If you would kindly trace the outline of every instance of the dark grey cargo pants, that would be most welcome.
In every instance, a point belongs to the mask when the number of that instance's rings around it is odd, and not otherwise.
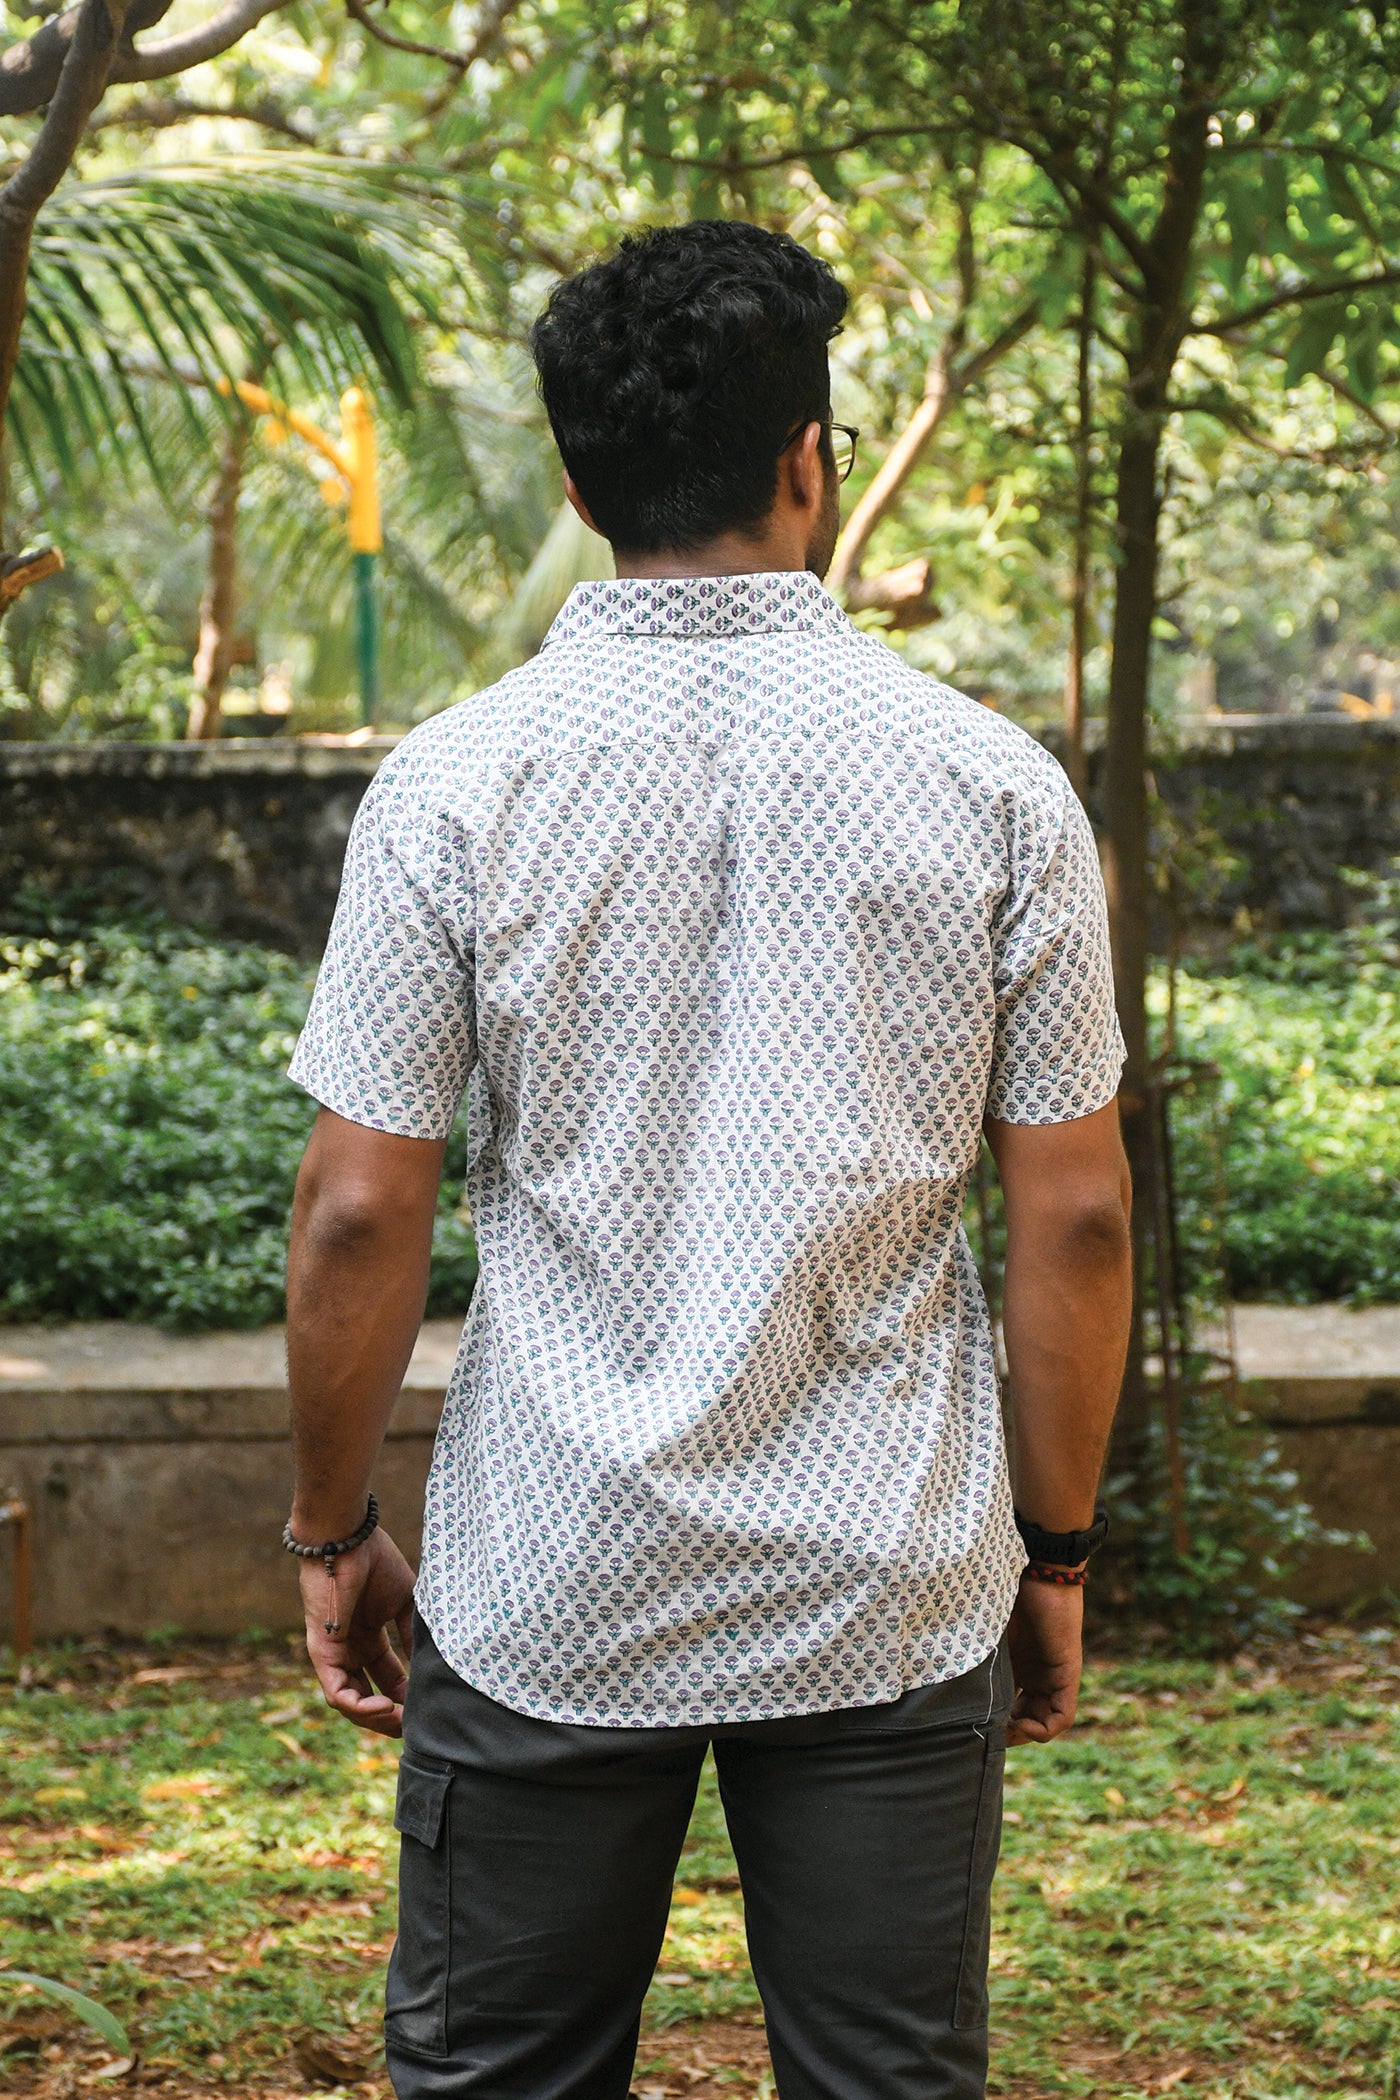
[[[528,1719],[496,1705],[449,1670],[420,1621],[416,1627],[396,1823],[402,1835],[400,1930],[388,1977],[385,2034],[397,2100],[625,2100],[633,2070],[641,2004],[661,1948],[673,1877],[707,1748],[712,1744],[742,1886],[749,1944],[781,2100],[977,2100],[985,2091],[989,1893],[999,1841],[1009,1671],[1002,1655],[949,1684],[917,1689],[891,1704],[798,1719],[691,1728],[595,1728]]]

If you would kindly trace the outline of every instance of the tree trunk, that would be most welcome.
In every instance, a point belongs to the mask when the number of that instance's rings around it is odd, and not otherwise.
[[[1127,401],[1117,467],[1115,604],[1104,773],[1104,869],[1113,942],[1116,997],[1127,1053],[1120,1100],[1123,1137],[1134,1185],[1134,1322],[1114,1443],[1115,1458],[1130,1475],[1138,1475],[1149,1422],[1141,1289],[1156,1200],[1146,998],[1149,951],[1148,767],[1148,697],[1159,557],[1159,457],[1173,368],[1189,319],[1192,251],[1203,202],[1210,118],[1227,33],[1214,0],[1180,0],[1183,72],[1171,123],[1161,208],[1142,258],[1143,288],[1134,350],[1129,358]]]
[[[1141,1324],[1142,1255],[1151,1205],[1152,1146],[1148,1094],[1149,1067],[1146,1005],[1149,889],[1148,868],[1147,715],[1152,631],[1156,603],[1159,498],[1157,475],[1163,420],[1161,410],[1131,407],[1119,454],[1117,485],[1118,552],[1116,561],[1112,667],[1109,686],[1103,792],[1104,813],[1103,858],[1112,935],[1116,997],[1127,1050],[1120,1102],[1123,1137],[1134,1185],[1135,1312],[1133,1334],[1115,1436],[1116,1447],[1129,1465],[1141,1447],[1147,1428],[1148,1406]]]
[[[209,512],[209,567],[201,604],[199,640],[193,666],[193,695],[186,735],[188,740],[213,740],[221,737],[221,702],[232,663],[237,597],[237,509],[249,433],[246,420],[241,418],[230,427],[223,449]]]
[[[0,188],[0,442],[18,359],[33,229],[38,213],[69,166],[92,112],[102,98],[132,0],[84,0],[70,16],[70,29],[62,61],[42,125],[29,153]],[[26,556],[6,556],[0,544],[0,567],[7,587],[0,594],[0,619],[28,584],[62,564]]]
[[[1070,641],[1063,701],[1066,770],[1080,801],[1086,801],[1087,773],[1084,738],[1084,667],[1087,650],[1091,571],[1093,500],[1092,456],[1092,344],[1096,264],[1091,251],[1085,257],[1078,325],[1075,446],[1076,486]]]

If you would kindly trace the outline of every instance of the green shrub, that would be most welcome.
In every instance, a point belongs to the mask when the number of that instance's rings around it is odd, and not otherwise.
[[[314,970],[252,945],[218,945],[181,929],[149,922],[0,937],[0,1119],[7,1155],[0,1187],[0,1318],[15,1319],[120,1317],[183,1327],[256,1325],[282,1316],[286,1227],[296,1172],[315,1106],[285,1078],[285,1065],[307,1006]],[[436,1231],[429,1311],[455,1314],[465,1307],[476,1268],[471,1233],[452,1214],[466,1164],[461,1131],[451,1141]]]
[[[1239,1297],[1294,1302],[1400,1300],[1400,962],[1382,928],[1363,926],[1342,934],[1298,937],[1239,950],[1227,971],[1182,970],[1177,983],[1178,1041],[1183,1054],[1216,1062],[1223,1074],[1219,1099],[1225,1192],[1223,1235],[1232,1292]],[[1197,1107],[1183,1102],[1177,1123],[1178,1179],[1187,1247],[1216,1235],[1218,1196],[1205,1096]]]
[[[8,1169],[0,1184],[0,1319],[128,1317],[188,1327],[255,1323],[280,1317],[286,1223],[294,1177],[314,1108],[283,1074],[315,977],[313,968],[256,946],[221,944],[133,912],[112,923],[38,906],[11,914],[17,930],[0,941],[0,1113]],[[1235,1295],[1303,1302],[1329,1298],[1400,1300],[1400,955],[1390,920],[1375,908],[1367,923],[1338,936],[1307,936],[1239,949],[1227,969],[1183,968],[1176,987],[1179,1049],[1220,1065],[1218,1148],[1206,1089],[1177,1107],[1177,1166],[1185,1247],[1199,1259],[1223,1238]],[[464,1308],[476,1269],[471,1233],[453,1215],[466,1160],[461,1130],[451,1140],[435,1242],[430,1311],[452,1313]],[[995,1257],[1000,1223],[993,1190],[988,1215]],[[1229,1197],[1220,1216],[1217,1151]]]

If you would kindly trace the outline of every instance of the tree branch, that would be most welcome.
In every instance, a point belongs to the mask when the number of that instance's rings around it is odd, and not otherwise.
[[[892,508],[950,407],[969,387],[1027,334],[1037,319],[1038,303],[1030,302],[985,346],[956,363],[953,356],[966,328],[966,307],[961,308],[950,334],[928,366],[923,396],[854,508],[839,539],[828,578],[831,589],[850,594],[859,578],[861,563],[877,526]]]
[[[1224,140],[1213,151],[1214,159],[1237,158],[1251,153],[1268,152],[1336,161],[1349,168],[1361,168],[1381,174],[1391,181],[1400,180],[1400,164],[1386,161],[1376,156],[1355,151],[1339,142],[1285,139],[1251,135],[1242,139]]]
[[[1171,397],[1166,405],[1176,413],[1208,415],[1275,459],[1315,465],[1340,465],[1351,471],[1362,471],[1374,462],[1377,449],[1361,450],[1340,445],[1331,447],[1302,447],[1286,445],[1270,437],[1261,429],[1247,407],[1208,393],[1193,398]]]
[[[0,189],[0,256],[7,264],[15,258],[5,253],[12,242],[23,241],[20,263],[20,291],[22,304],[23,266],[33,221],[67,169],[92,113],[105,90],[130,0],[82,0],[43,124],[28,154]],[[3,369],[0,365],[0,384],[3,388]]]
[[[792,164],[837,157],[867,144],[880,141],[926,137],[965,137],[966,128],[950,123],[871,126],[849,134],[846,138],[825,144],[810,141],[750,159],[717,161],[712,158],[674,154],[640,145],[641,158],[681,167],[717,169],[721,172],[758,172]]]
[[[1338,278],[1314,283],[1302,283],[1210,322],[1191,321],[1189,334],[1223,337],[1234,331],[1246,329],[1275,312],[1291,306],[1347,294],[1360,293],[1400,282],[1400,265],[1390,265],[1360,276]]]
[[[201,26],[138,49],[124,51],[113,70],[112,84],[148,82],[173,76],[224,53],[269,14],[286,4],[288,0],[227,0],[225,4]]]
[[[25,115],[51,102],[83,10],[80,3],[45,21],[32,37],[12,43],[0,55],[0,116]],[[118,42],[129,40],[137,31],[153,26],[168,10],[173,0],[135,0],[126,11]]]
[[[1388,423],[1373,404],[1369,403],[1337,374],[1323,367],[1306,376],[1315,377],[1338,398],[1344,401],[1372,424],[1388,445],[1396,442],[1400,430]],[[1252,345],[1242,342],[1237,347],[1254,349],[1256,353],[1274,362],[1287,365],[1288,350],[1264,345]]]
[[[521,4],[521,0],[483,0],[475,32],[467,45],[458,50],[405,37],[383,27],[373,19],[366,0],[345,0],[347,12],[379,42],[394,50],[433,59],[463,74],[485,53],[510,17]]]
[[[226,51],[262,19],[288,0],[228,0],[202,25],[137,50],[132,38],[162,20],[173,0],[131,0],[128,7],[115,6],[113,11],[122,24],[115,55],[107,76],[107,85],[141,83],[169,77]],[[30,114],[51,102],[84,8],[81,3],[48,20],[31,38],[12,44],[0,56],[0,118]]]
[[[29,586],[61,570],[64,566],[63,556],[56,547],[42,550],[27,550],[15,556],[0,555],[0,619]]]
[[[91,133],[113,128],[160,130],[200,118],[229,120],[255,125],[291,140],[304,147],[315,142],[313,134],[298,126],[270,97],[251,105],[233,104],[226,106],[192,101],[176,96],[147,96],[133,101],[96,119],[89,127]]]

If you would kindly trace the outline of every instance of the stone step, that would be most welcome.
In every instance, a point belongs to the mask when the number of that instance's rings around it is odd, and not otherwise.
[[[1336,1305],[1303,1306],[1241,1305],[1233,1309],[1236,1357],[1241,1379],[1241,1397],[1254,1413],[1283,1428],[1333,1423],[1400,1425],[1400,1304],[1354,1308]]]
[[[19,1493],[33,1510],[34,1626],[38,1637],[145,1632],[162,1625],[215,1633],[296,1626],[299,1616],[295,1565],[278,1544],[290,1492],[291,1456],[282,1328],[177,1337],[149,1327],[109,1322],[0,1328],[0,1489]],[[460,1321],[432,1321],[423,1325],[373,1481],[385,1523],[411,1560],[419,1550],[423,1493],[434,1437],[460,1334]],[[10,1627],[11,1568],[6,1536],[0,1532],[0,1639]]]

